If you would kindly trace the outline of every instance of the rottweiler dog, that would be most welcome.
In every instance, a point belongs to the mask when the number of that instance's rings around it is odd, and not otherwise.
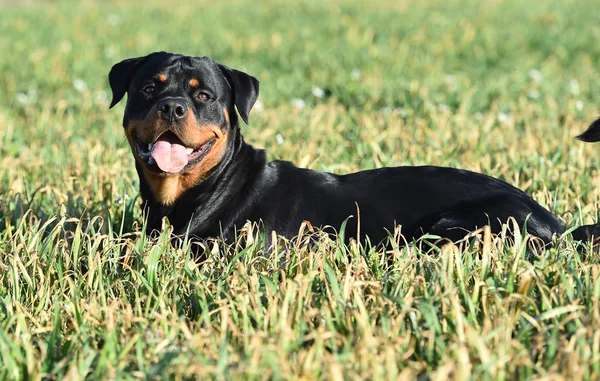
[[[547,245],[565,231],[565,225],[524,192],[499,179],[460,169],[430,166],[382,168],[341,175],[300,168],[287,161],[268,161],[265,152],[246,143],[240,132],[239,118],[248,123],[249,114],[259,94],[259,81],[246,73],[228,67],[208,57],[194,57],[157,51],[144,57],[127,59],[114,65],[108,76],[113,95],[111,108],[128,94],[123,121],[124,131],[132,151],[140,182],[140,191],[147,213],[147,230],[151,232],[161,228],[162,217],[168,217],[176,235],[188,234],[198,240],[218,236],[231,241],[239,228],[248,221],[261,223],[266,232],[276,231],[280,235],[290,238],[296,236],[303,221],[308,221],[314,226],[339,228],[348,217],[360,215],[360,220],[346,224],[346,237],[362,239],[368,236],[371,243],[383,242],[398,225],[406,240],[410,241],[428,233],[456,241],[465,237],[467,233],[487,225],[497,234],[510,217]],[[573,239],[582,241],[600,236],[600,224],[579,226],[572,233]]]

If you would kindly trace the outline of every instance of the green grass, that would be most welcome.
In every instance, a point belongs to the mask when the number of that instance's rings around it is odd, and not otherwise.
[[[210,56],[261,79],[261,107],[251,112],[251,126],[241,126],[247,142],[267,149],[270,157],[290,160],[301,166],[339,173],[384,166],[432,164],[465,168],[500,177],[522,188],[570,225],[597,222],[600,200],[599,154],[596,147],[572,140],[597,116],[600,105],[600,11],[595,1],[365,1],[301,2],[240,0],[232,2],[42,2],[19,6],[0,4],[0,171],[0,379],[416,379],[599,379],[600,371],[600,255],[596,252],[578,253],[568,237],[530,262],[524,259],[528,236],[517,234],[516,242],[478,232],[472,239],[427,256],[421,242],[387,251],[353,245],[346,247],[309,231],[290,243],[279,238],[276,255],[265,257],[260,248],[260,235],[249,225],[234,250],[215,240],[208,263],[198,265],[189,258],[189,244],[175,250],[168,244],[168,224],[159,240],[152,243],[143,233],[135,169],[121,126],[123,104],[109,111],[108,70],[118,60],[159,50]],[[313,87],[324,89],[325,97],[313,96]],[[303,109],[292,106],[297,98],[306,103]]]

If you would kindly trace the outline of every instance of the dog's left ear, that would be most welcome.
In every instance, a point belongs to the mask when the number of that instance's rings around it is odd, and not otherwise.
[[[138,57],[134,58],[126,59],[114,65],[109,74],[109,81],[113,95],[110,107],[111,108],[117,104],[124,96],[128,89],[135,71],[147,57]]]
[[[598,119],[592,123],[585,132],[584,132],[575,138],[577,139],[586,142],[595,142],[600,141],[600,119]]]
[[[234,98],[234,102],[239,114],[246,124],[248,124],[249,113],[258,98],[259,90],[259,82],[256,78],[245,73],[228,67],[222,64],[218,63],[219,68],[231,86]]]

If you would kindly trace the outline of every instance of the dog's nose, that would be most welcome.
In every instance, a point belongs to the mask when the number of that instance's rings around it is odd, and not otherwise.
[[[175,98],[165,98],[158,103],[158,110],[162,118],[172,121],[178,120],[183,118],[187,115],[188,107],[185,101],[181,99]]]

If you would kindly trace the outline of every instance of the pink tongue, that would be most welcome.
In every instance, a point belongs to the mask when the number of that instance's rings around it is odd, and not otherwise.
[[[152,151],[151,156],[162,171],[172,173],[176,173],[182,170],[187,165],[188,161],[185,147],[183,145],[175,143],[171,143],[165,140],[159,139],[154,145]]]

